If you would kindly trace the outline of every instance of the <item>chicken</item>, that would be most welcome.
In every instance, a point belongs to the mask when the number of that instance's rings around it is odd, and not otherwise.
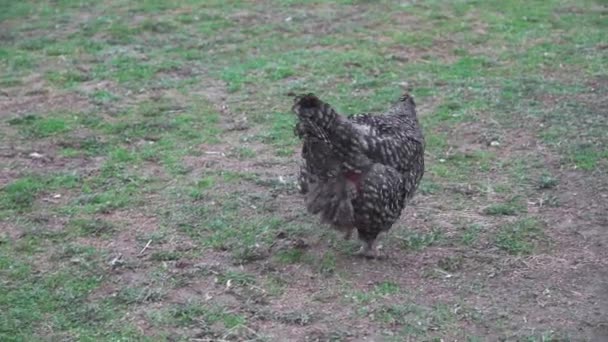
[[[329,105],[312,94],[296,96],[292,109],[298,118],[294,131],[303,143],[299,180],[301,192],[305,197],[307,211],[314,215],[320,214],[321,221],[344,233],[345,239],[350,239],[353,229],[357,230],[359,239],[364,243],[357,254],[369,257],[378,256],[373,245],[380,232],[388,231],[400,216],[406,204],[413,196],[424,174],[424,155],[425,143],[423,134],[417,118],[415,101],[407,92],[383,115],[362,114],[349,117],[341,116]]]

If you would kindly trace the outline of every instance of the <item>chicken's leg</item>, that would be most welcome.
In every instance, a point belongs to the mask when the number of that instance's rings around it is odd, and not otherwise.
[[[361,247],[355,254],[356,255],[362,257],[364,257],[370,259],[384,259],[384,257],[380,255],[374,246],[374,240],[370,240],[372,241],[364,241]]]
[[[379,249],[383,247],[381,245],[376,247],[374,246],[378,235],[377,233],[373,233],[370,235],[366,235],[364,231],[359,230],[359,234],[360,238],[363,243],[360,249],[355,254],[355,255],[371,259],[386,259],[387,257],[386,255],[380,254]]]

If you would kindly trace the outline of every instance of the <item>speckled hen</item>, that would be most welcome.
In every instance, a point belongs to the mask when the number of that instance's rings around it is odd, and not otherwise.
[[[412,96],[406,93],[385,113],[380,115],[363,114],[347,117],[340,115],[329,105],[312,94],[296,96],[292,109],[298,118],[294,133],[303,141],[301,166],[299,180],[301,191],[305,196],[308,213],[321,216],[321,221],[345,233],[345,239],[349,238],[355,228],[361,241],[365,242],[357,254],[372,257],[377,255],[373,244],[379,234],[390,229],[400,216],[406,204],[413,196],[424,174],[424,155],[425,143],[423,134],[417,118],[416,106]]]

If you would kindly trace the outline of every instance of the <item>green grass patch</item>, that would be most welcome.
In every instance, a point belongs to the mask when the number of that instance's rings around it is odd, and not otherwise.
[[[579,145],[577,146],[573,146],[569,152],[568,158],[576,167],[586,171],[590,171],[595,169],[601,161],[608,161],[608,149],[597,149],[591,146],[587,145]]]
[[[559,183],[558,179],[553,176],[553,175],[545,173],[539,178],[537,186],[540,189],[550,189],[556,187]]]
[[[190,303],[192,304],[177,305],[167,310],[151,313],[153,320],[161,324],[166,324],[178,326],[189,326],[193,324],[203,323],[209,327],[215,324],[222,324],[223,329],[230,329],[246,323],[246,319],[240,315],[231,313],[227,310],[218,306],[212,306],[202,303]]]
[[[59,260],[72,259],[72,264],[58,264],[49,271],[39,272],[36,264],[20,257],[10,245],[0,243],[0,276],[3,280],[3,290],[0,294],[0,308],[3,313],[3,318],[0,322],[0,338],[4,341],[33,340],[71,336],[71,338],[88,340],[100,338],[115,338],[120,335],[135,337],[139,335],[130,330],[130,326],[117,323],[123,313],[120,309],[103,300],[88,301],[88,296],[100,286],[102,278],[98,273],[100,269],[98,255],[94,250],[64,248]]]
[[[65,115],[61,114],[62,117],[55,117],[51,116],[47,117],[42,117],[32,114],[21,117],[15,118],[8,120],[9,125],[16,126],[18,127],[20,131],[25,137],[38,139],[56,135],[70,131],[72,123],[70,119],[64,118]]]
[[[193,199],[199,200],[204,198],[205,190],[213,187],[216,182],[215,177],[213,176],[206,176],[197,182],[195,187],[192,188],[189,194]]]
[[[302,262],[305,256],[305,252],[299,249],[288,249],[290,250],[279,251],[281,252],[277,253],[275,257],[278,262],[288,264],[293,264]]]
[[[84,236],[100,236],[110,234],[116,231],[115,225],[107,221],[100,219],[75,219],[70,222],[69,226],[80,234]]]
[[[317,270],[323,275],[328,276],[334,274],[336,271],[336,256],[334,252],[330,251],[326,251],[321,257],[317,264]]]
[[[516,215],[523,212],[526,212],[527,209],[519,198],[513,198],[508,201],[501,203],[492,204],[487,207],[483,210],[484,214],[494,216],[505,215],[507,216],[512,215]]]
[[[289,156],[293,154],[299,141],[293,132],[293,127],[295,123],[295,117],[290,113],[273,113],[270,119],[270,131],[266,134],[262,136],[264,142],[275,146],[278,156]]]
[[[466,226],[463,233],[462,234],[460,239],[462,244],[466,246],[471,246],[475,244],[478,240],[483,227],[477,224],[472,224],[467,226]]]
[[[524,218],[501,227],[495,238],[495,242],[497,246],[511,254],[520,255],[533,254],[539,245],[545,238],[543,231],[543,223],[533,218]]]
[[[435,244],[440,243],[443,237],[441,231],[437,230],[432,231],[427,233],[421,233],[410,231],[398,237],[400,241],[402,248],[412,250],[420,250]]]
[[[90,80],[90,76],[86,74],[81,72],[69,71],[59,72],[55,71],[51,71],[46,74],[46,79],[52,84],[56,86],[61,87],[67,88],[72,87],[82,82]]]
[[[425,334],[435,331],[443,331],[448,330],[458,323],[461,317],[453,312],[452,308],[444,304],[439,304],[431,307],[427,307],[414,304],[393,304],[391,305],[383,305],[373,311],[373,315],[374,319],[386,325],[391,326],[397,325],[401,327],[400,332],[401,336],[414,337],[428,336]]]
[[[13,182],[3,188],[2,190],[4,194],[2,202],[3,208],[16,209],[22,209],[29,208],[33,203],[36,197],[37,192],[45,188],[45,183],[35,178],[24,178]]]
[[[5,210],[15,210],[19,212],[27,210],[31,208],[39,193],[58,190],[63,188],[68,189],[76,187],[80,184],[80,179],[77,175],[71,174],[57,174],[55,175],[45,176],[35,175],[24,177],[16,180],[1,188],[2,196],[0,200],[0,209]]]

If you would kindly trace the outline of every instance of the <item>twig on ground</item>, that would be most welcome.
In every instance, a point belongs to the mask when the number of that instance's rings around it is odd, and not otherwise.
[[[152,241],[151,238],[139,253],[139,255],[142,255],[147,249],[150,245]]]

